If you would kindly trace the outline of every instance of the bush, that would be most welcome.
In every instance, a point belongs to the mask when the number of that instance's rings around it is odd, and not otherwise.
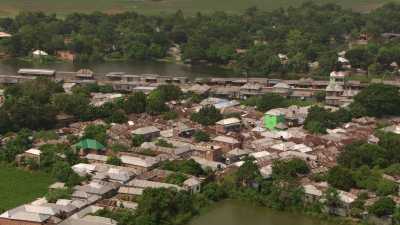
[[[106,122],[109,123],[124,123],[128,121],[128,118],[126,114],[123,110],[119,109],[121,110],[116,110],[112,112],[110,116],[106,118]]]
[[[188,174],[196,176],[200,176],[205,174],[205,172],[202,168],[201,165],[192,159],[188,160],[184,160],[168,161],[163,162],[160,168],[167,170]]]
[[[54,203],[59,199],[71,199],[72,189],[66,188],[64,189],[60,189],[50,190],[45,196],[46,200],[50,203]]]
[[[88,139],[93,139],[99,142],[104,145],[106,145],[107,139],[107,128],[103,125],[97,125],[91,124],[86,127],[84,131],[83,139],[90,138]]]
[[[144,113],[146,109],[146,95],[142,92],[136,92],[128,97],[124,103],[123,105],[123,109],[124,109],[126,113],[136,113],[136,114],[140,113]]]
[[[154,144],[161,147],[169,148],[173,148],[174,147],[173,144],[170,143],[163,139],[158,139],[156,143]]]
[[[216,184],[218,183],[213,182],[206,185],[202,188],[202,192],[207,198],[212,200],[215,201],[219,201],[224,199],[228,197],[228,195],[225,190],[223,186]]]
[[[223,118],[220,112],[213,106],[203,106],[197,113],[193,113],[191,116],[191,120],[200,124],[205,125],[203,126],[213,125],[218,121],[222,119]]]
[[[273,173],[272,176],[276,179],[282,178],[285,179],[293,177],[297,177],[298,174],[306,174],[310,171],[308,166],[305,161],[304,161],[300,159],[294,159],[286,161],[282,160],[279,160],[274,162],[272,168]]]
[[[381,217],[391,215],[394,213],[396,206],[396,204],[391,198],[387,197],[382,197],[371,206],[368,211],[370,211],[368,212],[377,216],[377,217]]]
[[[106,162],[108,164],[118,166],[122,165],[122,163],[121,159],[116,156],[112,156],[108,157],[108,158]]]
[[[173,120],[178,118],[178,113],[174,111],[168,111],[170,112],[165,112],[162,114],[162,118],[165,120]]]
[[[211,139],[210,138],[209,134],[203,131],[199,130],[195,132],[194,137],[195,141],[198,142],[207,142]]]
[[[33,134],[34,139],[38,139],[46,141],[50,140],[54,140],[58,139],[58,134],[55,132],[51,130],[45,131],[46,130],[42,130],[37,132]]]
[[[122,144],[117,143],[112,145],[110,146],[112,147],[110,147],[113,152],[116,153],[120,152],[124,152],[128,151],[129,148],[126,146]]]
[[[348,191],[353,187],[355,186],[355,182],[352,177],[352,174],[350,170],[341,166],[336,166],[329,170],[327,177],[327,180],[329,184],[336,188],[343,190]]]
[[[277,94],[272,93],[268,93],[261,96],[257,96],[251,97],[244,101],[244,104],[250,106],[254,106],[260,111],[265,112],[271,109],[276,108],[286,107],[288,106],[287,102],[285,98]]]
[[[166,178],[165,182],[167,183],[174,184],[180,186],[184,183],[185,180],[187,180],[187,176],[181,173],[175,173],[168,175]]]
[[[132,138],[132,145],[135,147],[140,147],[145,141],[144,136],[142,135],[134,135]]]

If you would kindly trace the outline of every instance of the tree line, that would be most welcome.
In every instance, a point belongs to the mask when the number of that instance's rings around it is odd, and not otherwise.
[[[163,16],[146,16],[133,12],[110,15],[98,12],[90,14],[74,13],[63,18],[38,12],[22,12],[14,18],[0,18],[0,30],[11,33],[12,38],[1,40],[0,46],[9,54],[16,57],[27,56],[35,49],[41,49],[53,55],[60,50],[73,52],[76,56],[76,62],[100,61],[110,59],[141,60],[161,59],[167,56],[170,46],[179,45],[182,53],[183,60],[190,62],[206,61],[220,65],[232,65],[240,73],[250,72],[256,74],[267,75],[271,73],[308,72],[310,68],[308,63],[318,61],[320,65],[318,73],[327,75],[330,71],[340,69],[337,59],[339,51],[348,50],[348,44],[354,42],[361,36],[367,36],[370,41],[368,45],[354,48],[347,52],[346,56],[354,67],[379,73],[383,71],[392,70],[392,62],[400,63],[400,46],[398,40],[385,41],[380,35],[385,32],[400,33],[400,4],[387,4],[369,13],[363,14],[344,9],[334,4],[319,4],[308,2],[296,7],[265,12],[253,7],[240,14],[229,14],[225,12],[218,12],[185,17],[182,11]],[[278,55],[286,55],[288,59],[283,58]]]

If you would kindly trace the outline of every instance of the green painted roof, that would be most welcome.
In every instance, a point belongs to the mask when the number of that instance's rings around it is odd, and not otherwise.
[[[87,149],[102,150],[106,147],[97,141],[93,139],[84,139],[82,140],[73,146],[76,148],[78,147],[82,149]]]

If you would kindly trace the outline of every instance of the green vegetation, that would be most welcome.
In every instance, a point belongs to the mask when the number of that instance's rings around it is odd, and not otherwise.
[[[116,156],[112,156],[108,157],[108,158],[106,163],[111,165],[120,166],[121,166],[122,162],[120,158]]]
[[[198,176],[205,175],[205,171],[202,169],[201,165],[192,159],[188,160],[184,160],[168,161],[163,162],[160,166],[161,169],[173,171],[191,175]]]
[[[181,186],[188,177],[185,175],[181,173],[173,173],[169,175],[168,175],[165,180],[166,184],[167,183],[173,184]]]
[[[381,198],[377,201],[369,208],[369,212],[379,217],[381,217],[391,215],[393,214],[396,208],[396,204],[391,198],[387,197],[382,197],[384,198]]]
[[[352,117],[351,113],[347,110],[342,108],[337,111],[333,112],[330,111],[318,106],[314,106],[309,109],[309,113],[304,124],[304,128],[312,133],[326,133],[326,129],[333,129],[344,123],[351,121]]]
[[[353,117],[357,118],[364,116],[382,117],[385,116],[395,116],[399,115],[400,109],[400,97],[399,90],[396,86],[381,84],[371,84],[355,96],[354,101],[348,108],[342,108],[337,111],[333,112],[330,111],[318,106],[313,106],[310,110],[305,122],[304,128],[312,133],[326,133],[326,129],[333,129],[345,123],[350,122]]]
[[[136,93],[129,95],[124,103],[123,107],[126,112],[129,113],[141,113],[145,112],[146,108],[146,97],[144,93],[142,92],[136,92]]]
[[[309,173],[311,171],[310,170],[307,165],[303,160],[297,159],[291,159],[293,160],[285,161],[275,161],[273,164],[273,172],[272,176],[276,178],[281,178],[283,177],[287,179],[294,178],[301,174],[301,175],[305,175]]]
[[[191,116],[191,120],[200,124],[205,125],[203,126],[213,125],[218,121],[222,119],[223,118],[219,110],[217,109],[213,106],[203,106],[197,113],[193,113]]]
[[[389,133],[383,133],[381,132],[377,134],[381,141],[377,145],[363,142],[357,142],[347,145],[338,158],[338,165],[330,170],[327,175],[327,180],[329,184],[336,188],[344,190],[348,190],[352,188],[356,188],[365,189],[375,193],[380,196],[385,196],[395,194],[398,192],[398,187],[396,183],[384,177],[384,173],[391,175],[397,175],[399,172],[398,167],[399,169],[400,158],[396,155],[399,148],[400,135]]]
[[[177,119],[179,115],[178,114],[177,112],[173,111],[169,111],[167,112],[166,112],[162,114],[162,118],[165,120],[173,120]]]
[[[355,100],[353,107],[362,107],[357,111],[364,111],[367,116],[371,116],[378,117],[394,115],[393,116],[399,115],[400,109],[400,99],[399,88],[391,85],[377,84],[371,84],[370,86],[362,90],[359,94],[355,96],[354,100]]]
[[[142,93],[136,93],[128,96],[127,99],[118,99],[113,102],[108,102],[98,107],[90,105],[90,91],[97,91],[100,87],[93,87],[84,85],[74,87],[72,94],[64,93],[60,84],[46,79],[38,79],[7,87],[5,93],[6,99],[4,104],[0,109],[0,133],[6,133],[10,131],[18,131],[24,128],[35,129],[40,130],[53,128],[56,123],[56,115],[59,113],[65,113],[73,116],[80,121],[94,120],[99,118],[103,119],[108,123],[125,123],[128,119],[127,114],[132,113],[143,113],[146,109],[149,113],[157,115],[164,112],[169,112],[169,108],[164,104],[168,101],[177,100],[182,97],[182,93],[179,87],[171,85],[161,85],[156,89],[147,97]],[[94,139],[105,145],[106,139],[105,127],[101,125],[98,126],[92,125],[86,128],[84,138],[89,138]],[[50,131],[35,132],[36,138],[42,137],[47,139],[57,137]],[[170,118],[177,116],[175,113],[171,112],[169,116]]]
[[[4,210],[9,209],[33,200],[44,195],[47,191],[48,187],[54,180],[50,175],[42,172],[30,172],[26,171],[13,167],[4,165],[0,165],[0,173],[2,181],[0,183],[0,209]]]
[[[211,139],[210,138],[209,134],[201,130],[197,130],[194,134],[194,138],[196,142],[207,142]]]
[[[50,203],[54,203],[57,202],[58,199],[70,199],[73,191],[74,190],[67,188],[63,189],[59,189],[51,190],[45,195],[46,200]]]
[[[33,136],[34,139],[39,139],[44,141],[53,140],[57,140],[59,138],[57,133],[55,131],[49,130],[47,131],[43,130],[41,131],[35,132]]]
[[[304,101],[300,100],[288,99],[277,94],[272,93],[268,93],[261,96],[254,96],[247,99],[243,102],[244,105],[257,107],[256,108],[260,111],[265,112],[271,109],[278,108],[283,108],[288,107],[292,105],[305,106],[311,105],[315,102],[311,101]]]
[[[136,147],[140,147],[145,141],[144,136],[142,135],[134,135],[132,138],[132,146]]]
[[[154,144],[161,147],[169,148],[173,148],[174,147],[173,144],[170,143],[163,139],[158,139],[156,143]]]
[[[84,136],[83,134],[82,140],[85,139],[93,139],[99,142],[104,145],[108,144],[107,143],[107,127],[103,125],[97,125],[91,124],[86,127],[84,131]]]
[[[285,107],[289,106],[285,103],[286,99],[280,95],[271,93],[268,93],[261,96],[257,96],[251,97],[245,100],[243,104],[250,106],[254,106],[260,111],[265,112],[269,110],[275,108]]]
[[[330,71],[340,69],[337,60],[337,52],[347,49],[348,44],[355,42],[362,34],[371,37],[367,46],[352,48],[346,55],[353,64],[353,68],[360,68],[375,74],[393,73],[397,71],[389,65],[400,60],[400,47],[396,41],[383,41],[381,34],[385,32],[399,32],[399,26],[391,21],[399,21],[399,4],[387,4],[367,14],[362,15],[333,4],[319,4],[312,2],[297,1],[296,6],[267,12],[254,7],[243,10],[241,14],[231,14],[227,12],[218,12],[185,17],[183,12],[179,11],[163,16],[145,16],[132,12],[111,15],[101,13],[83,14],[75,13],[62,18],[42,13],[22,13],[13,18],[0,19],[1,29],[14,35],[0,42],[0,47],[13,57],[25,57],[31,54],[32,49],[42,49],[54,57],[59,50],[76,53],[75,63],[109,60],[144,60],[165,59],[170,47],[176,44],[180,46],[184,62],[207,62],[221,66],[227,66],[241,74],[245,73],[259,76],[301,74],[311,72],[315,75],[327,76]],[[153,104],[158,105],[156,101],[161,94],[154,94],[157,98],[152,97],[147,111],[160,113]],[[107,92],[110,88],[92,86],[91,90]],[[308,63],[319,61],[320,68],[310,68]],[[154,4],[167,4],[168,0],[150,2]],[[277,56],[281,54],[287,55],[287,59]],[[310,18],[317,18],[310,22]]]

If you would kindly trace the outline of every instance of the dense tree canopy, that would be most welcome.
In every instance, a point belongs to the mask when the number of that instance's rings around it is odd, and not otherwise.
[[[391,85],[379,84],[372,84],[364,89],[358,94],[354,98],[356,104],[358,104],[363,107],[365,111],[368,116],[372,116],[379,117],[391,115],[399,115],[400,109],[400,97],[399,88]]]
[[[400,28],[396,22],[400,16],[396,9],[400,8],[400,4],[387,4],[367,14],[362,14],[344,9],[337,5],[308,2],[299,6],[265,12],[253,7],[242,14],[233,14],[218,12],[185,17],[181,11],[174,14],[159,16],[146,16],[131,12],[109,15],[97,12],[90,14],[73,13],[63,18],[38,12],[22,12],[14,18],[0,18],[0,30],[13,34],[12,38],[1,40],[0,45],[9,54],[15,56],[28,56],[33,49],[40,49],[54,55],[59,51],[69,51],[76,54],[76,62],[98,61],[110,59],[143,60],[164,58],[171,46],[179,45],[183,60],[192,61],[207,61],[218,64],[233,64],[241,73],[245,71],[264,75],[291,72],[303,73],[309,70],[308,62],[319,61],[321,74],[327,75],[332,69],[338,69],[336,54],[349,42],[356,40],[362,33],[370,36],[373,47],[357,47],[349,51],[346,55],[355,68],[367,69],[372,65],[376,65],[381,70],[391,70],[390,63],[399,61],[399,45],[396,41],[385,43],[380,41],[381,34],[387,32],[400,32]],[[283,63],[277,54],[287,55],[289,60]]]

